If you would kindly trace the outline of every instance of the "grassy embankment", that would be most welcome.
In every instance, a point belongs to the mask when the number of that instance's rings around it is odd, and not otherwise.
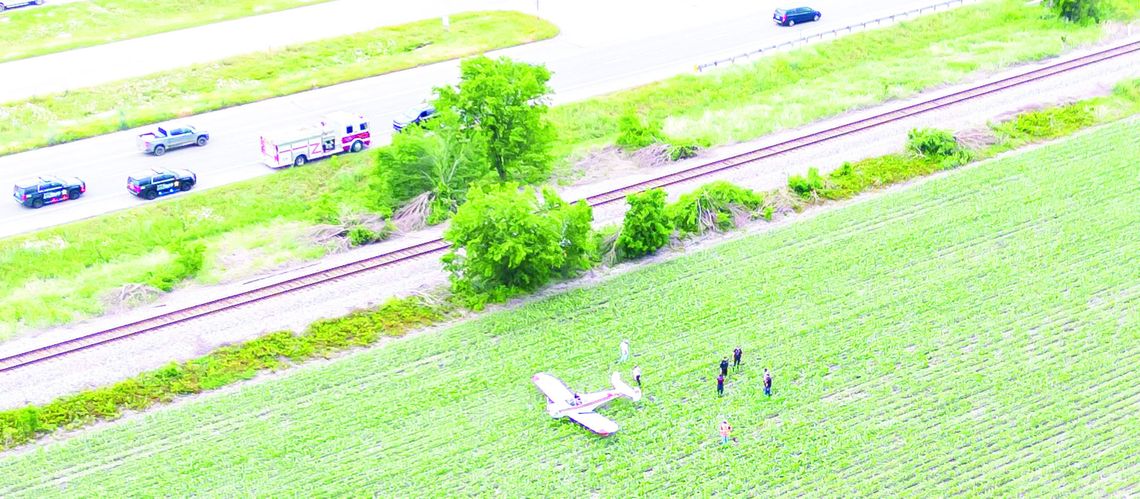
[[[10,11],[0,18],[5,42],[0,47],[0,62],[37,56],[229,20],[326,2],[331,0],[201,0],[190,2],[179,0],[92,0],[56,5],[49,0],[44,6]]]
[[[297,336],[287,331],[270,334],[254,340],[221,348],[202,357],[141,374],[114,384],[64,396],[42,405],[0,411],[0,448],[20,446],[62,428],[76,428],[96,421],[116,419],[126,410],[140,411],[171,400],[176,396],[212,390],[253,376],[260,372],[283,369],[316,357],[324,357],[353,347],[370,346],[385,337],[398,337],[417,325],[434,323],[453,314],[454,306],[449,299],[440,302],[413,297],[389,302],[374,310],[364,310],[342,318],[319,321]],[[802,182],[790,191],[743,194],[739,190],[730,197],[753,207],[756,215],[772,220],[768,207],[789,201],[798,209],[807,204],[823,204],[857,195],[868,190],[901,182],[943,170],[955,168],[968,158],[986,159],[1026,144],[1073,134],[1082,129],[1113,120],[1118,116],[1098,112],[1104,99],[1095,99],[1023,113],[1008,121],[990,125],[993,136],[987,145],[955,152],[943,149],[940,156],[897,153],[850,163],[819,180]],[[1140,107],[1140,80],[1133,80],[1117,86],[1116,95],[1129,101],[1124,106]],[[683,199],[665,209],[693,210]],[[701,187],[724,193],[728,191],[714,188],[720,181]],[[683,224],[676,227],[682,235],[693,228]],[[599,233],[610,233],[604,226]],[[811,185],[811,192],[802,188]]]
[[[294,374],[107,427],[0,462],[1,495],[266,495],[379,493],[383,495],[746,495],[1070,495],[1123,493],[1139,472],[1134,456],[1140,435],[1135,406],[1140,373],[1131,367],[1140,354],[1140,317],[1135,306],[1140,278],[1136,170],[1140,125],[1133,119],[1087,134],[680,259],[626,274],[597,287],[574,291]],[[543,398],[527,380],[536,371],[550,371],[582,391],[604,387],[611,369],[626,373],[636,362],[645,372],[647,398],[636,405],[620,400],[601,412],[622,424],[621,432],[605,441],[544,414]],[[714,394],[715,362],[738,344],[746,351],[743,369],[730,375],[725,398]],[[733,422],[735,442],[721,446],[714,427],[724,417]],[[615,366],[617,341],[630,337],[635,358]],[[774,397],[763,397],[759,375],[766,366],[775,373]]]
[[[670,130],[697,129],[681,124],[710,122],[707,134],[723,140],[752,138],[777,126],[788,127],[964,78],[978,70],[993,69],[1062,53],[1061,34],[1074,43],[1097,40],[1103,31],[1042,18],[1042,9],[1013,0],[962,8],[875,31],[861,33],[704,77],[682,76],[652,85],[553,110],[552,115],[563,137],[561,153],[567,155],[614,140],[617,120],[624,109],[635,106],[656,117],[676,116],[665,120]],[[202,274],[216,276],[221,268],[233,269],[220,248],[237,248],[253,254],[255,260],[269,253],[271,263],[320,255],[325,249],[304,243],[282,244],[273,229],[286,226],[293,234],[303,234],[306,227],[345,211],[384,211],[384,200],[373,199],[358,188],[371,162],[370,155],[354,155],[211,190],[211,196],[194,195],[0,241],[0,326],[0,338],[13,335],[21,322],[32,327],[61,323],[100,313],[104,306],[99,298],[125,283],[140,282],[188,241],[207,245]],[[60,264],[50,269],[37,264],[47,257]],[[140,223],[152,224],[156,231],[134,231]],[[780,108],[754,104],[784,99]],[[722,116],[724,120],[702,120],[705,115]],[[748,112],[730,114],[736,105]]]
[[[7,154],[117,131],[170,119],[258,101],[492,50],[549,38],[557,34],[557,26],[537,18],[516,12],[472,12],[453,16],[450,30],[444,30],[439,19],[429,19],[266,52],[253,53],[76,90],[0,104],[0,154]]]

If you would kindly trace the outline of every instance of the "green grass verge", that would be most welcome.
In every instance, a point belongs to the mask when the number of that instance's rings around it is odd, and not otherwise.
[[[7,154],[80,139],[161,121],[290,94],[552,37],[557,34],[557,28],[547,21],[517,12],[471,12],[452,16],[449,30],[444,30],[439,19],[430,19],[271,51],[248,54],[92,87],[5,103],[0,108],[0,154]]]
[[[1102,37],[1102,29],[1096,26],[1078,26],[1052,18],[1043,8],[1018,0],[996,0],[919,18],[884,29],[868,31],[765,58],[756,63],[703,75],[683,75],[635,89],[555,108],[550,114],[561,134],[560,155],[567,156],[590,147],[613,144],[618,136],[618,121],[631,108],[650,121],[663,123],[664,133],[673,139],[695,141],[706,146],[749,140],[782,129],[792,128],[847,111],[909,96],[945,84],[960,82],[979,70],[993,70],[1061,54],[1066,47],[1063,38],[1070,44],[1089,43]]]
[[[104,428],[0,461],[0,495],[344,495],[364,490],[385,495],[615,496],[620,495],[1078,495],[1093,489],[1110,496],[1135,479],[1134,451],[1140,440],[1134,408],[1140,373],[1131,367],[1140,354],[1140,322],[1135,305],[1139,283],[1135,168],[1140,124],[1130,121],[976,168],[670,262],[629,273],[596,287],[571,292],[311,369]],[[644,368],[646,399],[636,404],[618,400],[602,413],[623,425],[616,436],[602,440],[565,421],[550,420],[528,376],[549,370],[580,390],[604,387],[611,368],[627,372],[635,362]],[[730,375],[725,398],[714,395],[715,362],[738,344],[746,351],[743,369]],[[736,442],[720,446],[714,427],[722,417],[734,423]],[[632,339],[633,361],[615,366],[617,341]],[[761,395],[761,367],[775,372],[774,397]]]
[[[178,241],[202,241],[214,248],[230,231],[257,232],[273,224],[292,221],[315,223],[334,216],[340,210],[383,210],[389,201],[370,199],[359,187],[371,163],[371,155],[352,155],[269,176],[162,203],[0,241],[0,340],[24,328],[49,326],[93,315],[104,309],[100,297],[126,283],[137,282],[130,260],[147,257],[154,259]],[[865,105],[895,94],[861,95],[864,82],[841,83],[825,67],[794,73],[788,61],[828,60],[847,76],[860,74],[874,85],[892,88],[906,74],[933,85],[930,75],[948,59],[959,62],[953,75],[964,78],[967,69],[991,68],[1061,51],[1060,34],[1065,32],[1071,41],[1095,39],[1099,30],[1041,19],[1040,7],[1000,2],[950,11],[880,30],[858,34],[758,63],[757,69],[744,68],[702,77],[687,76],[574,105],[555,107],[552,113],[564,138],[561,154],[615,139],[617,119],[631,103],[644,103],[648,112],[692,116],[714,108],[727,116],[729,104],[758,95],[796,94],[836,113],[848,108],[828,103],[845,102],[852,106]],[[802,124],[806,116],[796,111],[796,120],[782,120],[785,111],[774,107],[743,106],[739,118],[790,126]],[[1137,100],[1120,93],[1098,105],[1101,115],[1138,112]],[[897,64],[877,47],[909,41],[915,46],[897,48],[903,62]],[[761,70],[779,62],[784,69],[781,78],[767,75]],[[320,254],[310,246],[302,245],[296,251],[297,258]],[[139,224],[151,224],[168,230],[138,231]],[[754,88],[747,79],[766,82],[767,90]],[[39,263],[49,258],[60,265],[48,268]],[[208,256],[205,269],[216,268],[218,263]],[[861,59],[865,63],[852,70],[851,65]],[[590,126],[600,130],[596,135],[589,132]]]
[[[384,337],[398,337],[414,327],[439,320],[446,309],[441,306],[431,307],[417,297],[390,301],[374,310],[357,312],[343,318],[316,322],[299,336],[287,331],[273,333],[238,345],[223,347],[206,356],[183,363],[173,363],[158,370],[147,372],[112,386],[58,399],[43,406],[0,412],[0,446],[9,447],[24,443],[42,434],[65,428],[75,428],[95,421],[118,418],[126,410],[143,410],[155,404],[170,401],[176,396],[211,390],[252,377],[259,372],[284,368],[294,362],[330,355],[350,348],[371,345]]]
[[[228,20],[326,2],[331,0],[201,0],[190,2],[175,0],[91,0],[52,6],[50,0],[46,5],[32,9],[13,10],[0,19],[5,42],[0,47],[0,63],[7,61],[107,43]]]
[[[61,428],[75,428],[94,421],[118,418],[123,410],[140,410],[171,399],[176,395],[207,390],[252,377],[258,371],[275,370],[285,366],[283,358],[296,362],[318,355],[324,356],[346,348],[373,344],[380,334],[401,335],[406,329],[391,330],[392,318],[416,317],[416,321],[400,320],[398,324],[427,324],[449,315],[453,307],[450,302],[429,306],[420,299],[391,300],[378,311],[357,313],[342,319],[317,322],[302,338],[286,333],[277,333],[239,345],[223,348],[207,356],[184,364],[180,368],[168,367],[159,372],[179,372],[177,376],[146,373],[108,388],[92,390],[59,399],[47,405],[0,412],[0,448],[20,445]],[[818,203],[846,198],[870,189],[904,181],[945,169],[957,167],[961,163],[924,158],[909,154],[894,154],[847,164],[824,179],[808,202]],[[703,209],[718,210],[723,216],[716,221],[720,231],[729,229],[735,224],[729,204],[748,209],[756,216],[771,220],[774,200],[790,198],[798,210],[808,203],[775,192],[758,193],[721,181],[716,181],[705,185],[664,208],[664,214],[670,218],[682,237],[702,231],[696,226],[697,198],[703,199]],[[1049,126],[1033,126],[1032,132],[1008,131],[996,142],[981,150],[970,151],[969,157],[986,158],[1027,143],[1031,139],[1054,138],[1073,133],[1089,123],[1071,109],[1092,109],[1081,102],[1025,113],[1006,123],[994,124],[994,130],[1022,129],[1021,123],[1049,123]],[[275,232],[297,234],[298,223],[274,224]],[[596,230],[592,236],[602,241],[618,228],[611,226]],[[248,246],[250,242],[228,236],[219,252],[233,245]],[[1121,85],[1121,89],[1140,88],[1139,79],[1135,87]],[[1046,116],[1066,116],[1062,119],[1047,120]],[[273,245],[269,245],[268,257],[274,256]],[[187,383],[195,388],[186,392]]]

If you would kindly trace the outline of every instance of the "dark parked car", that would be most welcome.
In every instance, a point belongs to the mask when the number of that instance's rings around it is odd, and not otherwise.
[[[85,182],[77,178],[63,178],[52,176],[42,176],[19,181],[14,185],[14,199],[22,205],[31,208],[39,208],[46,204],[52,204],[66,200],[79,198],[86,190]]]
[[[187,170],[179,170],[154,168],[137,172],[129,176],[127,188],[132,194],[148,200],[152,200],[160,196],[176,192],[190,190],[196,183],[196,174]]]
[[[430,104],[424,103],[409,110],[399,117],[393,120],[393,129],[398,132],[409,126],[421,123],[429,119],[435,115],[436,110]]]
[[[30,5],[42,5],[44,2],[44,0],[13,0],[9,1],[0,1],[0,11],[3,11],[12,8],[25,6]]]
[[[821,17],[821,13],[809,7],[797,7],[786,9],[776,9],[773,15],[773,20],[778,24],[785,26],[792,26],[798,23],[813,21],[818,21]]]

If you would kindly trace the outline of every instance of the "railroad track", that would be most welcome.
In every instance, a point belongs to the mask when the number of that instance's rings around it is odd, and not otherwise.
[[[1140,40],[1027,71],[1014,76],[986,83],[946,95],[901,107],[893,110],[712,162],[636,183],[584,198],[594,208],[620,201],[630,194],[654,188],[671,186],[746,165],[781,154],[941,108],[1114,58],[1140,51]],[[169,326],[356,274],[445,250],[449,245],[441,239],[434,239],[394,251],[303,275],[211,301],[194,305],[0,359],[0,372],[4,372],[150,332]]]

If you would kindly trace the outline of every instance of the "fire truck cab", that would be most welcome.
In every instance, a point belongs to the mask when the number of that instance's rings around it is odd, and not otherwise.
[[[289,166],[300,166],[310,161],[345,152],[358,152],[371,145],[371,135],[368,122],[363,116],[344,112],[337,112],[324,116],[313,126],[260,136],[260,144],[263,163],[273,168]]]

